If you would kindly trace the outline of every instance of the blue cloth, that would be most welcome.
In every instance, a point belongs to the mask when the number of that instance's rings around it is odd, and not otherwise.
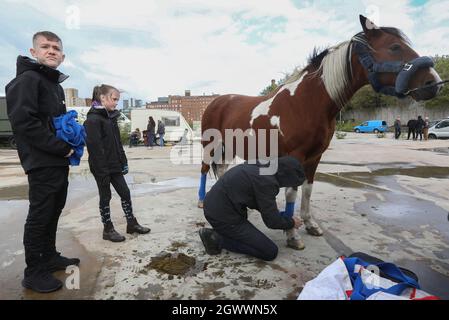
[[[199,194],[198,192],[199,200],[202,201],[203,201],[205,197],[206,193],[206,182],[207,176],[206,174],[202,174],[201,176],[200,183]]]
[[[53,118],[53,123],[55,127],[56,131],[56,137],[66,142],[72,146],[74,151],[72,155],[69,159],[70,165],[74,166],[78,166],[83,155],[85,143],[86,134],[84,126],[80,125],[76,120],[78,116],[77,111],[72,110],[60,116]]]
[[[294,214],[294,211],[295,203],[293,202],[289,203],[286,203],[286,206],[285,211],[280,212],[281,216],[292,218]]]

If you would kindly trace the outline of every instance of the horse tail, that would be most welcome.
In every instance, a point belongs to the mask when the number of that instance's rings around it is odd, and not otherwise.
[[[212,161],[211,166],[215,179],[218,179],[218,168],[216,163],[214,161],[213,163]]]

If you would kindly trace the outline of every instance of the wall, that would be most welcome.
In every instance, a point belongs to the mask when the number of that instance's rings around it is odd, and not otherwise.
[[[349,120],[354,119],[356,123],[368,120],[386,120],[389,126],[393,125],[395,119],[399,115],[402,123],[406,123],[410,119],[414,118],[415,120],[420,114],[423,118],[428,116],[430,121],[449,117],[449,106],[441,108],[425,108],[422,103],[412,102],[411,104],[400,106],[393,106],[374,109],[362,109],[346,111],[343,110],[342,115],[342,120]]]

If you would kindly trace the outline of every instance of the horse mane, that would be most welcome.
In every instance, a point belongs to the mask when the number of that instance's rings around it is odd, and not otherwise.
[[[316,76],[320,75],[327,92],[331,98],[340,108],[344,106],[348,100],[347,93],[353,74],[351,60],[353,43],[358,42],[363,44],[368,47],[371,51],[376,51],[369,45],[364,32],[360,32],[354,36],[348,41],[342,42],[334,46],[326,48],[321,51],[315,47],[312,53],[309,57],[307,66],[301,69],[296,68],[292,74],[285,82],[285,84],[291,83],[301,78],[305,72],[309,72],[312,76]],[[391,27],[381,27],[380,30],[387,33],[398,37],[409,45],[411,42],[401,30]]]

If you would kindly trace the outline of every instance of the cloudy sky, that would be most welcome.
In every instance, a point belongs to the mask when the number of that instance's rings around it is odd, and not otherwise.
[[[190,89],[194,95],[236,93],[256,95],[273,79],[280,79],[295,67],[304,65],[313,47],[323,47],[345,41],[361,30],[357,15],[364,14],[380,25],[397,27],[403,30],[411,40],[415,49],[422,55],[449,54],[449,0],[359,0],[313,0],[309,1],[289,0],[100,0],[0,0],[0,94],[4,92],[4,86],[15,76],[15,62],[17,55],[28,55],[32,36],[36,31],[47,30],[55,32],[62,38],[67,59],[59,70],[72,76],[62,86],[78,88],[82,97],[89,97],[94,85],[102,83],[112,84],[125,91],[122,97],[127,98],[132,97],[149,101],[171,94],[183,94],[185,89]]]

